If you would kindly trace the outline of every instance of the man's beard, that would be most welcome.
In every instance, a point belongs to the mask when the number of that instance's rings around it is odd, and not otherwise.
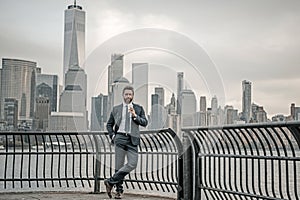
[[[133,99],[131,98],[126,98],[124,99],[125,103],[127,103],[128,104],[132,102]]]

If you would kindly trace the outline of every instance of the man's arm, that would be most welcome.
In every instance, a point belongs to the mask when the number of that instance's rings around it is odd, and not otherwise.
[[[142,106],[140,106],[140,110],[141,109],[139,113],[135,115],[137,116],[133,117],[133,121],[139,125],[144,126],[142,127],[146,127],[148,123],[147,118],[146,118],[144,110]]]
[[[114,133],[113,128],[115,124],[114,115],[113,117],[113,112],[111,112],[109,119],[107,122],[107,123],[106,127],[108,132],[111,139],[113,139]]]

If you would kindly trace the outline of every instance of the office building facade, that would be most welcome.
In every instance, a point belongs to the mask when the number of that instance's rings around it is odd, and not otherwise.
[[[18,118],[19,120],[28,121],[32,120],[34,116],[35,100],[36,73],[36,69],[37,63],[35,62],[24,60],[4,58],[2,60],[1,87],[1,97],[0,101],[1,105],[1,115],[3,118],[4,110],[4,104],[5,98],[15,98],[18,102],[18,110],[19,108]]]

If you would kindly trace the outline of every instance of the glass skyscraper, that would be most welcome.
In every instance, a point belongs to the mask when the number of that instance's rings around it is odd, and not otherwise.
[[[1,117],[3,120],[4,114],[4,104],[5,98],[15,98],[18,102],[18,106],[19,110],[18,117],[19,120],[31,120],[34,116],[35,97],[36,75],[36,69],[37,63],[35,62],[24,60],[4,58],[2,60],[1,87],[1,100],[0,98],[1,106]]]
[[[65,81],[65,75],[68,70],[71,66],[79,66],[84,69],[85,55],[85,11],[83,11],[82,7],[78,5],[76,5],[76,1],[74,1],[74,5],[69,5],[65,11],[64,35],[64,50],[63,69],[64,83]]]

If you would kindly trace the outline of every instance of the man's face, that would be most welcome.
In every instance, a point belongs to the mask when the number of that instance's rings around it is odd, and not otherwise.
[[[133,91],[129,90],[125,90],[123,94],[123,98],[125,103],[128,104],[132,102],[133,98],[134,94],[133,96]]]

